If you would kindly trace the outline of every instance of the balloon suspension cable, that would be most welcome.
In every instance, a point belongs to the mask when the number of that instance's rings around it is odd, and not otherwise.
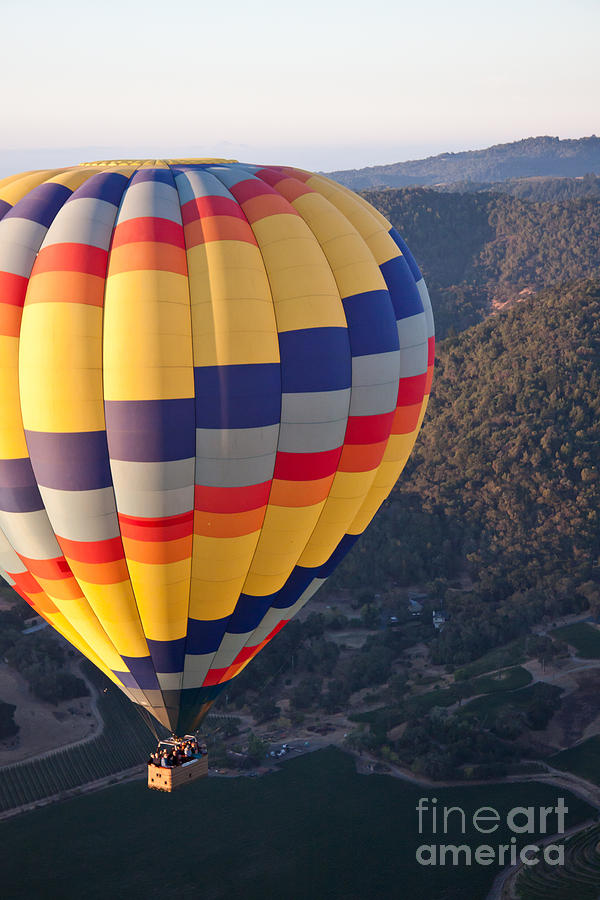
[[[279,676],[286,666],[290,666],[290,661],[286,659],[279,668],[272,675],[267,675],[264,681],[257,690],[259,694],[263,692],[267,686],[270,686]]]
[[[158,743],[161,738],[158,732],[155,721],[151,715],[146,709],[139,704],[135,703],[134,705],[143,721],[151,732]]]

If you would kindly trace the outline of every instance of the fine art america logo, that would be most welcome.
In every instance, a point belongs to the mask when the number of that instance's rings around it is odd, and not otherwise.
[[[544,842],[544,835],[563,835],[565,831],[565,817],[568,811],[562,797],[557,798],[556,806],[526,807],[521,806],[515,807],[502,814],[493,807],[483,806],[470,813],[460,806],[437,806],[437,798],[421,798],[416,808],[418,818],[418,833],[434,839],[432,843],[423,843],[416,849],[416,858],[419,864],[425,866],[470,866],[474,864],[486,866],[495,864],[501,867],[522,864],[535,867],[542,860],[551,866],[564,865],[564,845]],[[483,843],[473,846],[466,843],[455,844],[441,843],[441,838],[456,831],[462,835],[477,833],[484,835],[492,835],[499,830],[511,832],[511,836],[506,843]],[[519,848],[524,835],[537,835],[539,843],[526,843]]]

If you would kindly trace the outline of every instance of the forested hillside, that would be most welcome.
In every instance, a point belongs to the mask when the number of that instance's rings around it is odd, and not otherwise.
[[[435,385],[424,427],[400,483],[356,548],[334,576],[338,586],[439,581],[433,591],[448,602],[453,617],[436,644],[438,661],[460,662],[512,637],[547,611],[571,610],[600,603],[600,528],[600,281],[545,292],[443,343],[437,355]],[[468,593],[446,595],[449,581],[468,574],[474,589]]]
[[[581,177],[544,177],[518,178],[495,182],[484,182],[462,181],[436,185],[436,189],[444,192],[465,193],[477,193],[482,192],[505,193],[521,199],[542,202],[562,202],[573,199],[584,198],[600,198],[600,177],[591,173]]]
[[[513,142],[495,145],[485,149],[452,153],[444,153],[424,159],[329,173],[336,180],[355,190],[380,187],[403,187],[409,185],[429,185],[462,181],[501,181],[505,179],[546,175],[555,176],[582,176],[588,173],[600,173],[600,138],[594,136],[564,140],[550,136],[532,137]]]
[[[529,292],[583,278],[600,276],[600,204],[594,198],[583,198],[562,202],[530,202],[506,195],[484,193],[462,194],[444,193],[422,188],[363,192],[364,196],[384,214],[407,240],[427,279],[433,302],[438,336],[443,338],[449,330],[458,331],[477,323],[496,305],[522,297],[521,291]]]

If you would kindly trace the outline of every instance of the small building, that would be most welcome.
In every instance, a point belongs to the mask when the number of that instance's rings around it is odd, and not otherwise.
[[[441,631],[445,625],[447,621],[448,617],[446,613],[442,610],[433,610],[432,615],[433,625],[436,630]]]
[[[416,617],[420,616],[422,612],[423,607],[422,603],[415,599],[409,597],[407,609],[411,616]]]
[[[47,627],[47,622],[40,616],[36,615],[24,620],[24,628],[21,633],[25,635],[37,632]]]

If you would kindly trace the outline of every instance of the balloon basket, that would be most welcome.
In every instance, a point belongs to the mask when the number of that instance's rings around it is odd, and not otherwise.
[[[178,766],[170,767],[158,767],[152,764],[148,765],[148,788],[155,790],[171,792],[177,788],[208,775],[208,757],[205,755],[200,758],[195,758]]]

